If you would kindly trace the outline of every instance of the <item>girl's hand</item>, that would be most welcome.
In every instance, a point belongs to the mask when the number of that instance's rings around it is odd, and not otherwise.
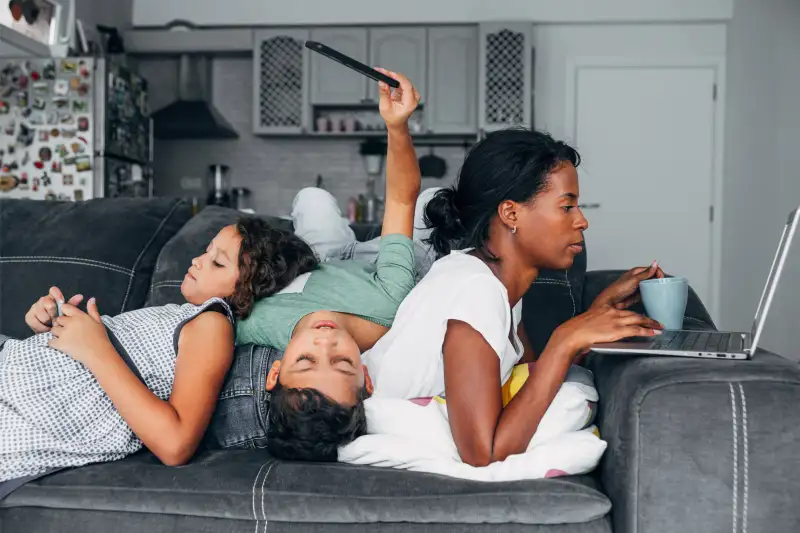
[[[389,129],[395,127],[404,125],[417,107],[420,100],[420,96],[418,92],[409,80],[404,75],[380,68],[375,68],[380,72],[390,77],[395,79],[400,83],[400,87],[396,89],[392,89],[385,83],[379,81],[379,90],[380,98],[379,107],[380,113],[386,124]]]
[[[25,323],[36,333],[43,333],[51,330],[52,320],[57,317],[57,302],[64,303],[65,299],[62,292],[59,288],[54,286],[50,288],[49,293],[41,298],[31,306],[30,310],[25,314]],[[70,305],[77,306],[83,300],[83,296],[79,294],[70,298],[68,302]]]
[[[651,337],[659,334],[664,330],[663,325],[647,317],[630,311],[617,309],[609,306],[601,308],[595,308],[573,318],[558,327],[550,339],[556,343],[566,343],[572,348],[568,351],[573,357],[586,354],[594,344],[618,341],[625,338],[638,336]]]
[[[600,293],[592,304],[590,308],[600,308],[610,306],[619,309],[626,309],[641,300],[641,295],[639,291],[639,283],[645,280],[655,278],[664,278],[665,274],[658,265],[656,260],[648,267],[636,267],[626,272],[616,281],[610,285]]]
[[[74,359],[88,366],[93,358],[108,352],[108,347],[112,346],[98,311],[95,299],[91,298],[87,304],[87,314],[71,304],[63,304],[62,309],[63,316],[56,318],[51,332],[55,337],[48,342],[50,347],[65,353]]]

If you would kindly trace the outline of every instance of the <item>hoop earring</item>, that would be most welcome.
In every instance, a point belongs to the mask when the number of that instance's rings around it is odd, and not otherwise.
[[[512,234],[516,234],[517,230],[517,227],[515,226],[513,226],[511,232]]]

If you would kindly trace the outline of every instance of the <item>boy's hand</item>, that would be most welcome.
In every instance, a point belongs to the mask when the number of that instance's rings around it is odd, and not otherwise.
[[[47,295],[42,297],[31,306],[25,317],[26,324],[36,333],[42,333],[50,331],[52,326],[52,320],[58,316],[57,307],[57,302],[64,303],[65,301],[62,291],[56,286],[52,287]],[[74,306],[78,306],[83,299],[82,295],[78,294],[70,298],[67,303]]]
[[[375,68],[380,72],[390,77],[395,79],[400,83],[400,87],[396,89],[392,89],[385,83],[379,81],[379,92],[380,98],[379,107],[380,113],[386,124],[388,129],[405,125],[420,101],[420,96],[417,90],[405,76],[401,74],[381,68]]]

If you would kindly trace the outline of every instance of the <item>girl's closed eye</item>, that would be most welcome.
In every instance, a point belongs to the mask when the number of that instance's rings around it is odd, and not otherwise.
[[[570,205],[568,206],[562,206],[562,209],[566,212],[568,212],[575,207],[574,205]]]

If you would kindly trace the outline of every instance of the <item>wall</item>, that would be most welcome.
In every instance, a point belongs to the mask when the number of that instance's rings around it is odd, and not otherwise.
[[[227,141],[209,140],[156,140],[155,147],[156,194],[162,195],[205,198],[205,191],[181,188],[182,177],[201,177],[205,187],[208,165],[215,163],[228,164],[231,168],[232,186],[251,188],[253,206],[258,212],[279,215],[289,214],[293,197],[301,187],[314,186],[318,174],[322,174],[324,187],[335,196],[344,212],[350,196],[364,191],[367,178],[358,140],[257,137],[252,134],[252,61],[248,58],[220,58],[214,60],[214,104],[241,135],[240,139]],[[139,70],[151,83],[150,108],[157,110],[170,102],[177,92],[176,59],[148,59],[139,62]],[[442,180],[423,179],[423,187],[447,185],[452,182],[464,156],[464,149],[460,147],[435,148],[435,154],[447,158],[448,174]],[[427,154],[428,148],[418,148],[418,155]]]
[[[76,17],[82,21],[88,39],[95,40],[99,38],[99,34],[96,29],[96,25],[100,24],[119,28],[121,30],[127,29],[132,26],[133,14],[133,6],[134,0],[75,0]]]
[[[388,9],[384,3],[371,0],[305,0],[298,2],[255,0],[229,0],[223,5],[217,0],[134,0],[134,26],[161,26],[172,20],[188,18],[198,25],[248,25],[341,24],[458,23],[497,20],[526,20],[540,22],[678,21],[692,21],[727,20],[731,17],[733,0],[497,0],[407,0]]]
[[[726,41],[724,24],[658,24],[592,25],[555,24],[534,26],[535,68],[534,83],[535,87],[534,122],[536,127],[547,131],[559,138],[567,138],[568,127],[565,123],[566,103],[567,64],[570,58],[601,57],[620,58],[644,58],[650,60],[660,58],[693,58],[701,56],[725,56]]]
[[[729,30],[724,197],[723,263],[720,325],[729,329],[749,329],[774,253],[782,226],[788,211],[800,203],[800,99],[800,3],[795,0],[737,0]],[[800,340],[797,331],[800,311],[800,234],[783,275],[780,288],[767,321],[764,344],[769,349],[800,359]]]

